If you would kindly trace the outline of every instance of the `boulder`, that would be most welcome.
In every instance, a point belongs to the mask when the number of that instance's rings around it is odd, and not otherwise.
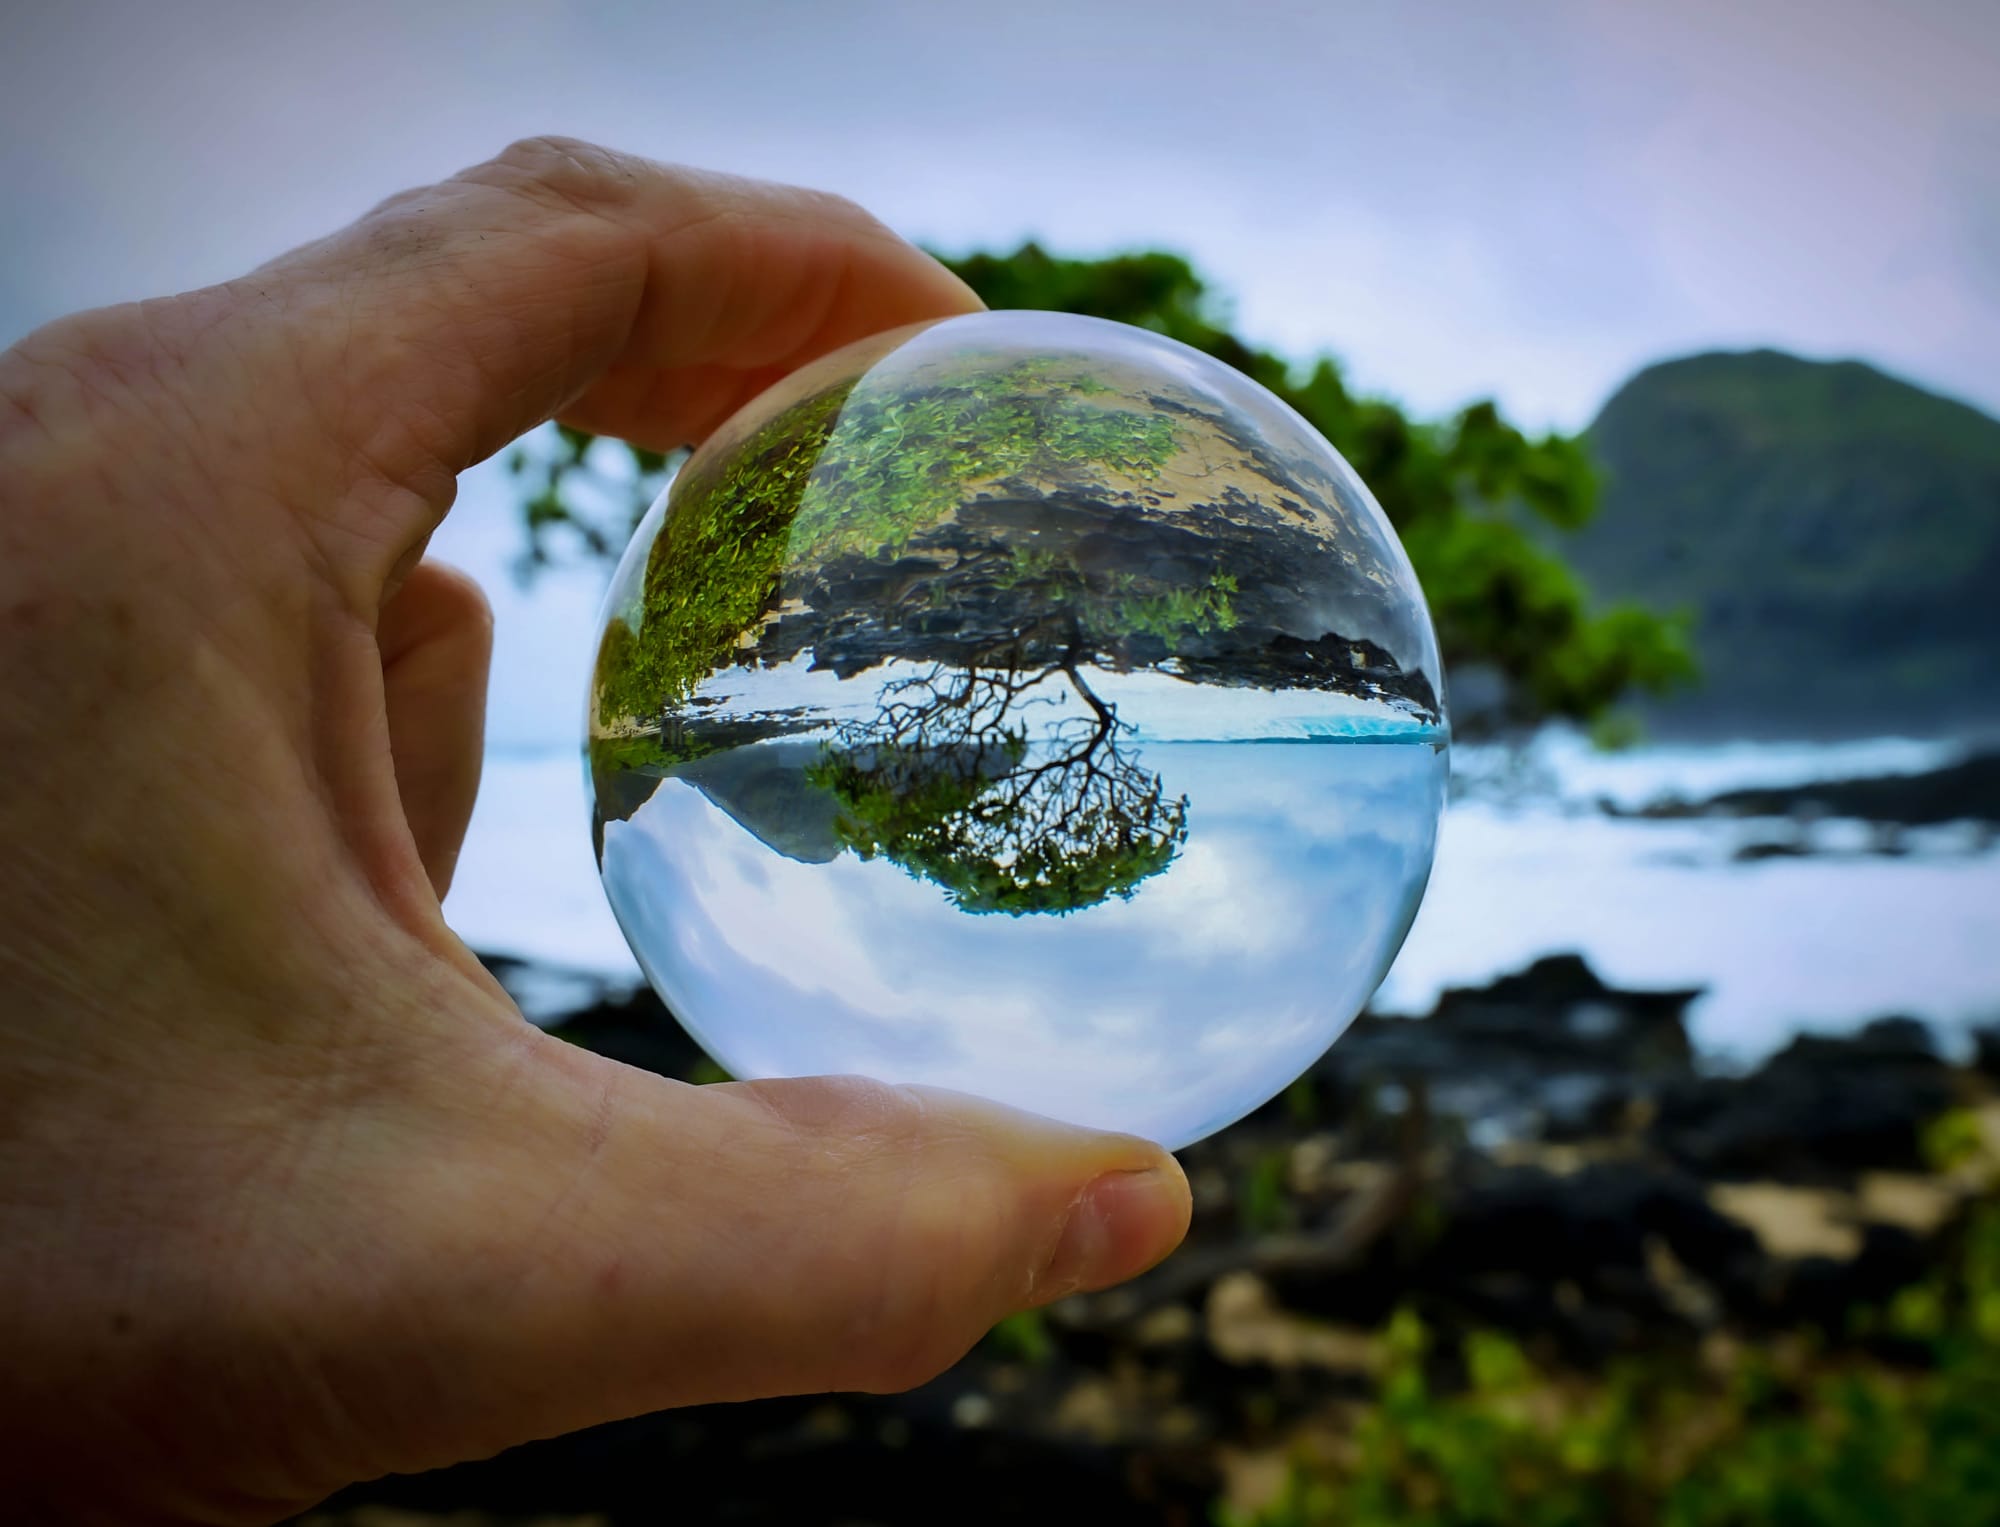
[[[2000,1024],[1976,1030],[1973,1035],[1974,1051],[1973,1068],[1984,1076],[2000,1082]]]
[[[1698,1175],[1804,1182],[1845,1181],[1864,1169],[1919,1170],[1925,1166],[1922,1138],[1925,1125],[1952,1103],[1951,1073],[1941,1063],[1907,1058],[1869,1061],[1830,1042],[1790,1048],[1753,1076],[1741,1079],[1696,1078],[1662,1091],[1648,1137],[1656,1149]]]
[[[1693,1059],[1683,1015],[1699,988],[1636,992],[1608,986],[1575,954],[1549,956],[1480,988],[1446,990],[1428,1016],[1413,1019],[1364,1014],[1315,1066],[1314,1087],[1351,1116],[1380,1110],[1383,1089],[1424,1085],[1432,1110],[1501,1136],[1574,1139],[1617,1130],[1631,1106],[1666,1079],[1687,1075]]]

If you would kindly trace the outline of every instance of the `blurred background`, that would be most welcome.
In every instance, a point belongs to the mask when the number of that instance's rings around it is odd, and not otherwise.
[[[324,1521],[1012,1522],[1063,1502],[1078,1520],[1231,1524],[2000,1521],[2000,615],[2000,11],[1980,3],[1253,5],[792,3],[705,5],[62,5],[10,15],[0,56],[0,340],[71,310],[215,282],[535,131],[844,193],[954,263],[994,306],[1057,306],[1146,324],[1237,364],[1284,395],[1350,457],[1402,530],[1440,625],[1459,731],[1453,800],[1428,901],[1375,1006],[1285,1098],[1185,1156],[1199,1199],[1190,1247],[1134,1288],[1010,1320],[947,1377],[909,1397],[779,1402],[639,1420],[442,1474],[357,1488]],[[486,785],[447,913],[541,1023],[621,1058],[697,1079],[713,1073],[638,982],[595,880],[576,752],[597,600],[623,535],[666,464],[549,428],[469,474],[432,551],[479,576],[499,613]]]

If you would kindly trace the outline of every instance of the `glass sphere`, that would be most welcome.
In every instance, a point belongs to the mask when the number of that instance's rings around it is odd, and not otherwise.
[[[598,864],[610,903],[648,979],[706,1052],[739,1079],[841,1073],[958,1089],[1073,1122],[1185,1145],[1243,1116],[1296,1078],[1352,1021],[1384,976],[1413,919],[1429,873],[1448,769],[1439,656],[1418,583],[1381,510],[1335,449],[1264,388],[1191,348],[1122,324],[1051,313],[995,312],[903,329],[848,347],[792,375],[742,409],[696,452],[639,526],[608,596],[589,703],[587,754]]]

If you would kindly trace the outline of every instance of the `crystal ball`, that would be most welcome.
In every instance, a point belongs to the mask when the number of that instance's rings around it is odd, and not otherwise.
[[[994,311],[889,332],[822,358],[751,401],[696,451],[639,525],[608,591],[588,705],[587,767],[597,859],[608,900],[647,978],[705,1052],[738,1079],[845,1073],[959,1089],[1060,1119],[1184,1146],[1253,1110],[1307,1070],[1363,1008],[1400,948],[1429,875],[1448,767],[1436,637],[1411,567],[1378,504],[1330,444],[1266,389],[1202,353],[1141,329],[1063,314]]]

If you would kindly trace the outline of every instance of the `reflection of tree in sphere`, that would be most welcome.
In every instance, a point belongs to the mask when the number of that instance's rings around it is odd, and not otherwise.
[[[1160,779],[1120,746],[1116,712],[1093,693],[1073,664],[1034,668],[944,668],[896,681],[885,691],[877,719],[844,723],[809,777],[841,803],[835,831],[864,860],[878,854],[947,889],[955,906],[970,912],[1069,912],[1132,894],[1140,882],[1166,868],[1186,836],[1187,799],[1167,799]],[[1058,720],[1032,749],[1027,724],[1011,713],[1056,699],[1036,692],[1061,677],[1091,712]]]
[[[1407,563],[1376,506],[1331,448],[1253,382],[1152,334],[1065,315],[990,313],[881,336],[808,367],[749,406],[703,446],[641,526],[613,582],[592,691],[589,754],[600,858],[612,904],[654,984],[719,1061],[740,1075],[842,1070],[978,1090],[1033,1109],[1178,1140],[1228,1121],[1279,1088],[1337,1034],[1386,971],[1426,877],[1442,789],[1444,728],[1435,640]]]

